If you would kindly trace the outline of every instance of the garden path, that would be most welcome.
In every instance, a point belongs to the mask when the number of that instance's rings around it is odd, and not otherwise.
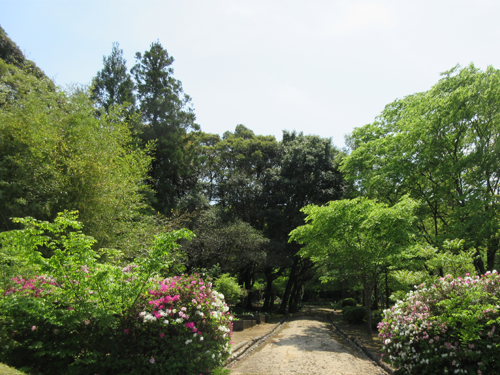
[[[307,308],[303,314],[293,316],[279,332],[253,353],[231,368],[231,375],[328,375],[334,374],[339,375],[373,375],[386,374],[381,368],[373,364],[369,359],[359,352],[344,344],[341,338],[334,333],[324,314],[320,309]]]

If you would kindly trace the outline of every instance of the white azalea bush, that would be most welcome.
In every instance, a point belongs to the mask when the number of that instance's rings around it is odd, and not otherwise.
[[[379,325],[379,335],[383,341],[383,358],[398,370],[397,374],[500,374],[500,303],[498,299],[500,295],[500,275],[494,270],[480,277],[467,274],[465,278],[455,278],[450,275],[439,279],[432,285],[420,285],[403,300],[398,302],[393,308],[384,312],[384,319]]]

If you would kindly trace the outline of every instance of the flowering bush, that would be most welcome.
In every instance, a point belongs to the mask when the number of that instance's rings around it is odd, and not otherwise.
[[[222,295],[212,290],[210,283],[195,276],[181,276],[163,280],[156,272],[168,263],[168,251],[175,249],[177,239],[190,237],[190,231],[184,230],[159,235],[149,256],[125,267],[97,263],[97,254],[91,249],[92,239],[79,232],[68,232],[65,228],[78,226],[72,217],[63,214],[56,223],[41,223],[29,219],[25,230],[0,233],[1,246],[14,248],[40,271],[50,276],[13,277],[4,288],[3,296],[0,300],[0,361],[15,367],[28,367],[34,371],[58,374],[99,374],[116,373],[139,374],[163,373],[174,374],[194,374],[207,373],[222,363],[228,356],[232,322]],[[37,247],[41,244],[52,247],[54,254],[49,260],[37,254]],[[60,232],[66,233],[61,239],[55,239]],[[47,228],[52,236],[43,235]]]
[[[141,336],[155,343],[150,345],[151,361],[165,373],[172,374],[196,374],[209,371],[222,364],[228,357],[230,352],[229,343],[232,332],[232,317],[224,300],[224,296],[211,289],[211,284],[194,275],[175,277],[156,282],[154,287],[141,299],[142,310],[138,315],[139,321],[131,321],[131,328],[126,328],[124,332],[134,341]]]
[[[406,299],[397,303],[392,309],[384,311],[384,319],[379,325],[379,336],[384,340],[384,357],[403,374],[500,374],[500,338],[497,332],[500,324],[500,308],[498,298],[500,290],[500,275],[495,271],[482,276],[457,278],[448,275],[430,286],[422,284],[407,295]]]

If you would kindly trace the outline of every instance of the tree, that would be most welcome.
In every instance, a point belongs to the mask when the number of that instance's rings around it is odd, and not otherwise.
[[[352,152],[343,162],[341,170],[359,189],[360,193],[392,204],[406,193],[423,203],[419,210],[419,227],[422,234],[433,247],[442,248],[445,240],[464,239],[466,248],[486,249],[486,268],[492,270],[495,266],[495,258],[500,245],[498,196],[500,192],[500,164],[498,139],[500,135],[500,71],[490,67],[484,72],[471,65],[461,70],[458,66],[444,73],[442,79],[428,91],[407,96],[388,105],[374,123],[355,129],[348,139]],[[484,273],[485,267],[481,258],[476,256],[476,267],[480,273]]]
[[[282,266],[291,267],[280,311],[286,313],[292,291],[298,288],[296,284],[300,279],[299,275],[306,273],[308,269],[312,267],[312,263],[304,261],[296,255],[300,248],[296,243],[288,243],[289,232],[303,223],[304,215],[300,209],[309,204],[324,204],[329,201],[341,199],[349,189],[338,168],[338,161],[341,153],[332,143],[331,139],[300,133],[284,131],[278,150],[278,162],[272,176],[266,180],[267,184],[263,190],[269,192],[268,209],[266,213],[266,235],[274,242],[283,246],[273,246],[273,252],[268,255],[269,265],[274,266],[266,270],[269,282],[273,283],[271,269]],[[273,289],[268,284],[268,290]]]
[[[364,302],[367,319],[367,332],[371,335],[371,306],[373,290],[376,284],[378,275],[406,249],[412,245],[413,224],[416,219],[414,212],[417,207],[417,203],[408,197],[404,197],[392,207],[366,198],[357,198],[350,200],[333,201],[324,206],[308,205],[302,209],[307,216],[305,220],[306,224],[295,229],[290,234],[290,240],[305,245],[299,253],[302,257],[310,257],[315,262],[339,269],[348,269],[353,277],[359,278],[364,287]]]
[[[200,138],[202,146],[201,166],[206,168],[202,175],[202,184],[207,196],[233,218],[241,220],[260,232],[266,229],[266,212],[270,209],[269,204],[270,191],[265,189],[270,185],[266,181],[271,177],[274,169],[278,164],[278,143],[273,136],[255,135],[253,131],[241,124],[236,126],[234,132],[226,131],[222,138],[205,135]],[[240,269],[240,279],[247,289],[251,289],[252,280],[255,279],[255,273],[260,270],[258,266],[262,265],[266,258],[265,253],[257,262],[246,264],[244,268]],[[244,302],[251,309],[252,291]]]
[[[126,66],[126,61],[123,56],[123,50],[119,48],[119,43],[113,42],[112,51],[108,57],[103,56],[103,69],[97,73],[93,80],[92,91],[92,96],[97,102],[101,106],[108,112],[111,106],[118,105],[127,105],[129,112],[133,112],[135,108],[134,84]]]
[[[245,307],[251,307],[252,290],[255,272],[264,263],[266,254],[266,246],[269,241],[257,230],[247,223],[238,218],[231,217],[218,207],[213,207],[202,212],[196,220],[193,228],[196,238],[185,246],[189,258],[189,262],[192,268],[210,268],[218,264],[221,265],[221,272],[229,273],[233,275],[239,275],[241,285],[249,292],[243,302]]]
[[[143,200],[143,192],[149,188],[144,184],[151,161],[147,151],[132,146],[130,131],[118,107],[99,118],[95,118],[95,110],[88,94],[81,90],[66,92],[53,89],[53,83],[45,79],[38,79],[0,60],[0,232],[16,228],[9,218],[29,216],[42,220],[51,220],[64,210],[78,210],[87,232],[98,240],[97,247],[115,247],[135,229],[128,224],[140,222],[142,213],[149,211]]]
[[[173,77],[173,70],[171,66],[174,60],[158,41],[151,44],[150,49],[143,54],[137,52],[136,57],[137,63],[131,70],[136,82],[138,100],[144,127],[140,136],[144,143],[152,141],[156,143],[151,174],[153,187],[156,192],[156,201],[153,205],[156,210],[165,213],[169,213],[197,182],[196,169],[198,150],[196,139],[190,130],[199,130],[199,126],[195,122],[195,115],[191,105],[191,100],[189,96],[183,93],[181,82]]]

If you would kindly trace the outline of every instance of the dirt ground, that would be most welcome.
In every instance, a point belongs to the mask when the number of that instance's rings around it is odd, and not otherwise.
[[[322,308],[305,308],[303,313],[295,315],[285,324],[284,328],[253,353],[231,368],[231,375],[286,375],[290,374],[299,375],[329,375],[333,374],[340,375],[373,375],[386,374],[383,370],[375,365],[362,354],[345,344],[341,338],[335,334],[326,319],[326,314],[334,311]]]

